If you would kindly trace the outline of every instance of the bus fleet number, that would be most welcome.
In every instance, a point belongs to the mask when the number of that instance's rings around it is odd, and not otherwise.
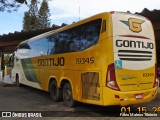
[[[143,73],[143,77],[153,77],[154,75],[154,73]]]
[[[76,64],[86,64],[84,63],[93,64],[94,62],[94,57],[89,57],[91,58],[76,58]]]

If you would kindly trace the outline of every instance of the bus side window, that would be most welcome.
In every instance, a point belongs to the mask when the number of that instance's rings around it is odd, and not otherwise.
[[[105,32],[106,30],[106,20],[103,20],[101,33]]]
[[[48,42],[49,50],[48,51],[48,55],[56,54],[55,53],[55,35],[53,35],[46,37],[46,38]]]
[[[30,57],[29,55],[30,45],[29,47],[28,43],[22,43],[24,44],[20,44],[18,49],[15,51],[16,59],[22,59]]]
[[[35,45],[39,46],[37,47],[36,48],[38,55],[43,56],[48,55],[49,51],[49,47],[48,40],[46,37],[44,37],[40,39],[36,42],[35,41]]]
[[[70,45],[70,51],[76,52],[74,51],[80,51],[88,48],[89,47],[90,47],[98,42],[99,36],[101,25],[101,19],[98,19],[94,20],[90,22],[86,23],[76,27],[70,31],[72,31],[72,36],[71,38],[73,42]]]

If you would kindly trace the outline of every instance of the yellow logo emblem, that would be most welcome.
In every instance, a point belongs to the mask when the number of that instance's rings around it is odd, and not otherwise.
[[[128,26],[131,31],[136,32],[138,33],[142,31],[142,29],[141,25],[144,21],[139,19],[133,18],[129,18],[128,21],[120,21],[123,23]]]

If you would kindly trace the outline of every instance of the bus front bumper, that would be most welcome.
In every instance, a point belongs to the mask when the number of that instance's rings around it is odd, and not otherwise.
[[[156,98],[157,92],[158,87],[155,87],[151,89],[138,91],[130,91],[126,92],[118,91],[113,90],[107,87],[104,87],[103,89],[103,93],[104,99],[103,97],[104,102],[104,106],[113,105],[128,106],[126,105],[138,104],[142,103],[149,102]]]

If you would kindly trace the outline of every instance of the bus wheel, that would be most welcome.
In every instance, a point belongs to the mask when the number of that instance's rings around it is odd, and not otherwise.
[[[73,101],[72,89],[70,83],[66,83],[63,88],[63,99],[66,104],[71,107],[74,107],[76,105],[76,101],[74,99]]]
[[[19,75],[17,73],[16,78],[16,85],[19,87],[21,87],[21,84],[19,82]]]
[[[58,88],[57,83],[56,81],[51,81],[49,88],[50,95],[53,101],[57,101],[56,102],[61,100],[62,96],[61,91],[62,90]]]

